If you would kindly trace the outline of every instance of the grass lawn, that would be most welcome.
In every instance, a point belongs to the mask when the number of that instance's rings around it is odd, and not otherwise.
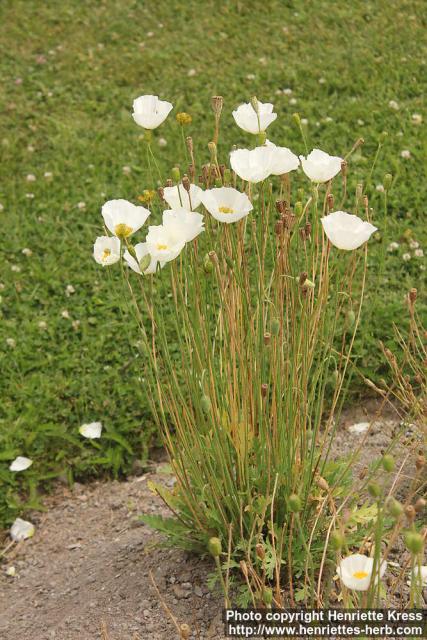
[[[370,247],[371,272],[376,273],[384,255],[386,259],[380,286],[371,287],[356,351],[362,371],[374,379],[384,375],[377,340],[392,344],[392,322],[404,322],[403,296],[409,287],[425,285],[425,257],[416,257],[411,242],[427,251],[425,158],[426,142],[422,96],[426,91],[425,5],[422,0],[310,2],[296,1],[238,2],[106,1],[3,0],[0,7],[0,119],[0,216],[3,231],[0,258],[0,388],[0,522],[8,523],[21,508],[18,490],[23,486],[27,505],[38,505],[38,489],[54,476],[81,477],[105,472],[124,473],[144,461],[154,436],[143,384],[135,382],[141,371],[140,358],[135,355],[138,333],[120,298],[120,270],[102,270],[92,259],[92,242],[101,231],[100,206],[108,199],[122,197],[134,201],[153,182],[146,169],[142,131],[131,119],[132,99],[152,92],[176,105],[173,114],[154,134],[154,147],[163,176],[183,157],[181,130],[173,115],[186,110],[194,119],[185,134],[194,136],[197,160],[207,162],[210,155],[203,143],[212,135],[211,95],[220,94],[225,98],[219,153],[224,162],[232,144],[251,145],[253,141],[234,125],[231,110],[255,94],[262,102],[273,101],[279,116],[267,133],[274,142],[302,154],[305,148],[291,115],[297,110],[304,119],[309,143],[335,155],[345,155],[359,136],[366,142],[352,158],[350,169],[353,187],[359,174],[366,174],[383,130],[388,132],[367,190],[380,234]],[[99,445],[82,440],[77,430],[81,423],[102,420],[106,432]],[[20,482],[7,470],[11,459],[22,454],[35,460]],[[393,186],[385,212],[383,194],[378,188],[387,172],[393,173]],[[400,243],[393,253],[385,251],[391,241]]]

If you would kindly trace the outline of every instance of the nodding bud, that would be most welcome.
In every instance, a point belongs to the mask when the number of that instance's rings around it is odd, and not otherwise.
[[[416,502],[414,506],[416,513],[421,513],[425,508],[427,504],[427,501],[423,498],[419,498]]]
[[[327,197],[327,203],[329,211],[332,211],[334,208],[334,196],[331,192]]]
[[[301,201],[297,201],[294,206],[294,210],[295,214],[299,217],[302,214],[303,210],[303,205]]]
[[[179,167],[176,167],[176,166],[172,168],[171,172],[172,178],[175,182],[179,182],[180,180],[180,171]]]
[[[283,232],[283,222],[282,220],[278,220],[275,224],[275,231],[276,235],[280,236]]]
[[[222,111],[224,100],[222,96],[213,96],[211,99],[211,103],[212,109],[214,113],[217,118],[220,116]]]
[[[208,413],[211,411],[212,405],[209,396],[205,395],[204,394],[201,398],[200,403],[202,409],[204,413]]]
[[[408,295],[409,301],[413,304],[416,302],[417,298],[417,289],[415,288],[411,288]]]
[[[191,631],[189,625],[185,623],[180,625],[180,636],[181,640],[189,640]]]
[[[296,494],[291,494],[288,499],[289,508],[291,512],[296,513],[302,510],[302,505],[300,497]]]
[[[203,260],[203,267],[205,272],[208,273],[212,273],[214,266],[208,254],[206,254]]]
[[[404,512],[405,510],[405,515],[409,523],[412,523],[414,520],[416,515],[415,508],[411,505],[409,505],[405,507]]]
[[[393,178],[392,174],[388,173],[384,176],[383,180],[383,184],[384,188],[386,191],[390,189],[392,182]]]
[[[292,114],[292,116],[294,120],[298,127],[301,127],[301,119],[299,113],[296,112]]]
[[[307,280],[308,274],[306,272],[302,272],[299,277],[299,283],[301,287],[305,282]]]
[[[185,190],[189,193],[190,189],[191,184],[189,179],[187,175],[185,174],[182,179],[182,184]]]
[[[215,251],[210,251],[208,254],[208,255],[210,259],[213,264],[218,264],[218,257]]]
[[[265,558],[265,551],[264,547],[261,543],[257,543],[255,548],[257,557],[262,560]]]
[[[417,555],[421,553],[423,549],[424,543],[423,536],[417,532],[411,531],[407,531],[404,537],[406,545],[408,549],[413,555]]]
[[[367,209],[368,211],[369,203],[369,199],[367,195],[365,194],[363,197],[362,202],[363,200],[363,205],[366,211]]]
[[[263,337],[264,343],[264,345],[268,346],[270,344],[271,340],[271,333],[266,332],[265,334],[264,332],[264,339]]]
[[[348,164],[346,160],[342,160],[341,165],[341,172],[344,177],[345,175],[346,177],[347,173]]]
[[[367,489],[369,494],[374,498],[378,498],[381,494],[382,493],[380,485],[376,482],[369,483]]]
[[[217,537],[211,537],[208,543],[208,549],[212,556],[216,558],[220,556],[222,551],[222,549],[221,540]]]
[[[246,562],[243,560],[241,560],[240,563],[240,567],[242,572],[246,579],[248,576],[248,570]]]
[[[310,222],[307,222],[305,226],[305,232],[306,238],[309,238],[311,234],[312,226]]]
[[[285,209],[286,204],[285,201],[281,200],[276,200],[275,204],[277,212],[279,213],[283,213]]]
[[[255,113],[259,114],[259,104],[256,96],[253,96],[250,101],[253,109],[254,109]]]
[[[274,318],[273,318],[271,322],[271,334],[274,336],[278,336],[280,331],[280,322],[278,319]]]
[[[390,472],[394,471],[395,465],[395,461],[393,456],[389,454],[385,454],[382,459],[382,465],[385,471]]]
[[[171,187],[173,186],[173,182],[172,179],[168,178],[165,183],[166,188],[167,187]]]
[[[159,197],[163,202],[164,198],[164,189],[163,187],[159,187],[157,191]]]
[[[339,531],[335,530],[336,531],[333,531],[330,537],[330,541],[333,548],[337,551],[341,550],[344,547],[345,543],[345,538],[344,534]]]
[[[261,395],[264,399],[265,398],[268,392],[268,384],[264,383],[261,386]]]
[[[316,483],[319,488],[326,491],[329,491],[329,485],[328,483],[323,477],[319,476],[316,479]]]
[[[396,520],[400,518],[404,511],[402,504],[393,497],[391,495],[386,501],[385,505],[387,510],[390,514]]]

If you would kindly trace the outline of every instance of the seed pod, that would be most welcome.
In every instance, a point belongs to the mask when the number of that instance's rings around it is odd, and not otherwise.
[[[329,485],[325,479],[323,477],[319,476],[316,479],[316,483],[318,487],[322,489],[322,490],[329,491]]]
[[[416,502],[414,507],[416,512],[417,513],[421,513],[425,508],[427,504],[427,501],[423,498],[419,498]]]
[[[224,100],[222,96],[213,96],[211,99],[211,103],[212,109],[216,117],[220,116],[222,111],[223,105]]]
[[[303,209],[303,205],[301,201],[297,201],[294,206],[294,211],[297,217],[301,216]]]
[[[282,200],[276,200],[275,204],[277,212],[281,214],[282,213],[284,212],[286,202]]]
[[[329,212],[330,211],[332,211],[334,207],[334,195],[331,193],[329,193],[327,197],[327,203]]]
[[[203,268],[206,274],[207,273],[208,274],[213,272],[214,268],[214,266],[208,254],[206,254],[203,260]]]
[[[222,549],[221,540],[217,537],[211,537],[208,543],[208,549],[210,553],[213,557],[218,557],[221,555]]]
[[[208,254],[210,259],[213,264],[217,264],[218,262],[218,257],[215,251],[210,251]]]
[[[275,232],[277,236],[281,236],[283,232],[283,222],[282,220],[278,220],[275,224]]]
[[[405,509],[405,514],[407,519],[410,524],[414,521],[416,514],[415,509],[412,505],[408,505]]]
[[[189,625],[185,623],[180,625],[180,632],[181,640],[189,640],[191,631]]]
[[[417,290],[416,288],[412,288],[409,292],[408,296],[411,303],[414,304],[417,298]]]
[[[268,391],[268,385],[266,383],[262,383],[264,384],[261,384],[261,395],[264,399],[267,395]]]
[[[311,234],[312,226],[310,222],[307,222],[305,226],[305,234],[306,238],[309,238]]]
[[[182,184],[185,190],[189,193],[190,189],[191,184],[189,179],[187,175],[185,174],[182,179]]]
[[[344,177],[348,174],[347,173],[348,164],[346,160],[343,160],[341,163],[341,172]]]

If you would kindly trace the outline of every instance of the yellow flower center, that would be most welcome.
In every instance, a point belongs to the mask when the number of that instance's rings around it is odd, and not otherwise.
[[[363,571],[357,571],[353,573],[353,577],[359,580],[361,580],[367,577],[368,577],[369,574],[367,572]]]
[[[157,249],[161,251],[166,250],[168,249],[167,245],[163,244],[157,244]]]
[[[111,255],[111,251],[109,248],[105,248],[102,255],[102,260],[104,261]]]
[[[234,213],[234,210],[231,208],[226,206],[222,206],[220,207],[219,208],[219,212],[225,214],[230,214]]]
[[[115,233],[117,237],[123,239],[127,237],[132,234],[133,230],[133,229],[124,223],[121,223],[115,226]]]

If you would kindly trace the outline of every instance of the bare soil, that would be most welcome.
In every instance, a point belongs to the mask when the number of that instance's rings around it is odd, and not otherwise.
[[[174,481],[161,463],[154,466],[153,472],[121,482],[97,482],[87,485],[75,485],[73,491],[59,486],[54,494],[46,499],[47,513],[31,514],[31,520],[36,526],[36,536],[17,545],[8,553],[0,575],[0,640],[173,640],[179,637],[174,624],[164,610],[150,579],[150,571],[165,602],[179,623],[188,623],[192,630],[192,638],[224,640],[221,617],[222,603],[220,595],[209,592],[205,579],[213,570],[212,563],[182,551],[167,548],[160,536],[138,520],[140,513],[166,513],[163,504],[148,488],[147,481],[152,480],[171,486]],[[386,445],[399,424],[395,415],[384,416],[367,437],[359,466],[363,469]],[[343,415],[337,439],[337,455],[354,450],[364,437],[348,430],[349,425],[366,420],[367,415],[373,415],[374,407],[366,406]],[[15,577],[7,576],[6,569],[12,566],[16,569]]]

